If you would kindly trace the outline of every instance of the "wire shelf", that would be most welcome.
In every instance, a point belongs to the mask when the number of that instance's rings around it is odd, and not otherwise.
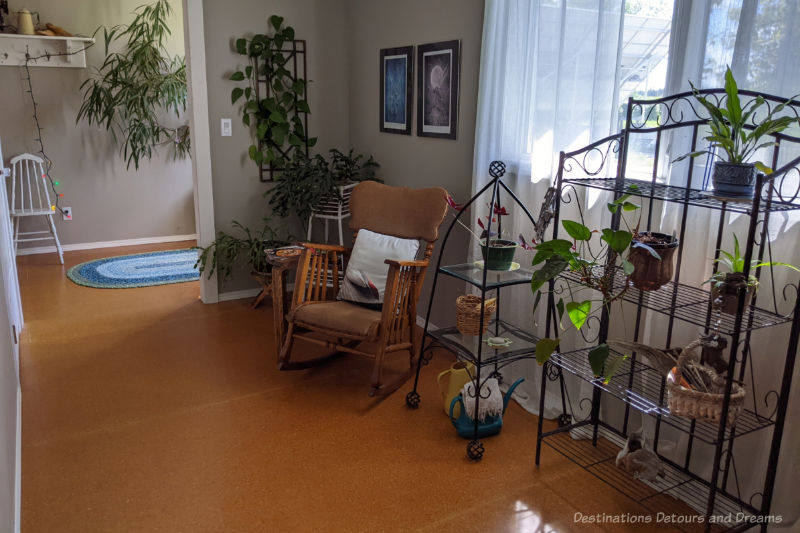
[[[667,406],[667,393],[662,375],[655,369],[631,357],[625,360],[619,369],[607,384],[600,378],[596,378],[588,362],[589,347],[568,352],[552,354],[549,363],[577,376],[643,413],[661,418],[662,422],[683,432],[692,435],[699,440],[712,445],[717,443],[719,427],[716,423],[698,420],[693,423],[691,419],[671,414]],[[739,437],[773,425],[774,421],[745,408],[739,416],[733,428],[726,427],[724,439]]]
[[[625,301],[638,304],[641,297],[643,307],[704,328],[708,326],[707,317],[710,293],[700,288],[680,283],[670,282],[657,290],[651,291],[641,291],[631,286],[623,297]],[[756,307],[747,307],[744,312],[740,331],[754,330],[786,323],[791,321],[791,317],[787,317]],[[730,335],[735,331],[735,316],[719,312],[719,333]],[[625,276],[620,269],[616,269],[613,284],[614,293],[624,288]],[[572,271],[562,273],[561,277],[577,284],[581,283],[580,274]],[[595,267],[596,275],[601,275],[603,267]],[[716,314],[711,318],[716,321]]]
[[[703,531],[709,520],[704,516],[709,495],[709,487],[668,464],[664,464],[664,477],[658,477],[653,481],[639,479],[616,466],[616,455],[624,445],[624,439],[610,432],[603,431],[597,442],[597,446],[593,446],[591,441],[593,429],[591,425],[584,425],[569,432],[555,433],[542,441],[551,448],[607,484],[652,512],[681,518],[684,522],[669,524],[685,532]],[[712,524],[711,531],[725,531],[745,524],[748,517],[754,516],[752,510],[739,503],[733,498],[718,492],[715,499],[714,518],[721,523]]]
[[[564,184],[568,184],[624,193],[628,193],[635,196],[719,210],[725,209],[730,212],[743,213],[749,214],[752,210],[752,200],[714,196],[713,192],[663,184],[627,178],[618,183],[616,178],[588,178],[578,179],[563,179]],[[800,204],[780,200],[773,197],[768,203],[766,198],[761,201],[758,212],[776,212],[800,209]],[[636,190],[631,190],[631,186],[635,186]]]

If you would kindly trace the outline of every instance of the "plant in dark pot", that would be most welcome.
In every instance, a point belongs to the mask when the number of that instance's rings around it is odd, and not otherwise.
[[[761,96],[757,96],[754,100],[743,107],[739,95],[737,84],[729,67],[725,76],[725,88],[726,95],[724,108],[719,101],[714,102],[705,96],[690,82],[695,98],[709,113],[708,125],[711,133],[703,138],[710,143],[709,150],[692,152],[677,158],[674,162],[708,153],[722,158],[714,149],[718,147],[725,153],[727,160],[715,161],[712,177],[715,193],[721,196],[752,198],[758,170],[768,175],[772,170],[760,161],[748,162],[758,150],[777,144],[773,135],[781,132],[798,121],[797,117],[777,116],[794,97],[772,108],[766,107],[769,111],[761,120],[756,120],[756,111],[767,103]],[[769,136],[773,136],[771,140],[765,140]]]
[[[534,311],[545,293],[554,299],[560,329],[566,329],[560,324],[565,313],[576,331],[588,326],[590,317],[610,308],[613,302],[622,300],[631,287],[630,279],[639,267],[627,258],[636,245],[649,255],[658,256],[656,252],[649,252],[649,245],[643,242],[637,245],[633,238],[638,232],[627,223],[624,214],[620,214],[620,219],[626,229],[615,229],[608,227],[592,230],[581,221],[562,220],[561,224],[569,238],[558,238],[536,244],[533,249],[537,250],[532,262],[532,266],[541,265],[532,275],[531,288],[535,296]],[[628,355],[613,354],[605,342],[590,349],[587,355],[589,364],[595,376],[608,383]],[[559,346],[560,338],[540,338],[535,347],[537,362],[544,364]],[[606,206],[612,214],[639,210],[638,205],[630,201],[631,194],[624,194]],[[545,287],[553,280],[552,292]]]
[[[746,277],[744,273],[745,259],[741,254],[740,245],[737,237],[734,233],[734,253],[719,249],[720,257],[715,261],[724,267],[726,271],[718,270],[704,283],[710,283],[712,303],[713,307],[727,314],[736,315],[739,295],[746,290],[744,308],[748,306],[758,284],[757,278],[751,274]],[[756,260],[751,260],[751,270],[761,267],[782,266],[796,271],[800,271],[797,267],[787,263],[779,262],[760,262]]]
[[[634,265],[634,271],[630,274],[630,279],[634,287],[641,290],[650,291],[658,289],[672,280],[674,273],[673,265],[675,252],[679,246],[679,241],[675,236],[656,232],[634,232],[631,247],[627,260]]]
[[[270,225],[270,219],[264,218],[264,228],[255,233],[245,226],[236,221],[232,221],[232,226],[240,231],[244,236],[237,236],[223,231],[219,232],[217,238],[207,247],[197,247],[201,250],[196,264],[202,274],[208,271],[209,278],[216,270],[223,282],[230,277],[236,264],[240,259],[244,259],[249,266],[254,277],[269,275],[270,267],[266,260],[265,249],[279,247],[288,244],[288,240],[279,237],[276,230]]]
[[[505,207],[495,203],[493,208],[488,204],[491,214],[477,219],[477,224],[482,231],[479,236],[456,217],[456,221],[470,233],[473,237],[478,242],[485,265],[488,270],[509,271],[520,266],[513,261],[517,249],[520,245],[516,241],[500,238],[499,232],[489,232],[487,224],[491,221],[498,228],[502,228],[501,217],[509,215]],[[448,205],[456,211],[462,211],[464,206],[455,202],[452,197],[448,195]]]

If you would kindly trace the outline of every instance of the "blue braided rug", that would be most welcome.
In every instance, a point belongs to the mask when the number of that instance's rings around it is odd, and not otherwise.
[[[66,272],[69,279],[80,285],[97,288],[131,288],[194,281],[199,279],[199,272],[195,266],[198,256],[198,249],[183,249],[137,254],[107,258],[86,262],[72,267]]]

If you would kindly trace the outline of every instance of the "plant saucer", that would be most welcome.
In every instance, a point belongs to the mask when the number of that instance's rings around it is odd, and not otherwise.
[[[516,262],[512,262],[510,268],[506,271],[516,271],[516,270],[520,269],[521,265],[520,264]],[[474,262],[474,266],[482,270],[484,267],[484,262],[483,260],[479,260]]]
[[[484,340],[487,345],[493,348],[497,348],[506,347],[510,346],[513,342],[511,339],[504,337],[491,337]]]

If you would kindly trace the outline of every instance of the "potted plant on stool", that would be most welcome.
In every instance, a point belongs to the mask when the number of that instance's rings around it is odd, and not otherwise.
[[[691,152],[673,160],[677,162],[689,157],[693,158],[708,153],[722,157],[710,149],[719,146],[725,153],[728,161],[715,161],[712,177],[715,194],[726,197],[753,198],[757,170],[769,175],[773,171],[760,161],[751,163],[747,162],[760,148],[776,145],[776,140],[761,141],[766,137],[780,132],[799,120],[795,117],[786,116],[776,117],[794,97],[770,110],[763,119],[757,123],[753,120],[755,113],[766,102],[761,96],[757,96],[753,104],[745,106],[746,110],[742,108],[737,85],[729,67],[725,76],[725,91],[727,96],[724,107],[717,105],[702,95],[698,89],[690,82],[695,98],[709,113],[710,134],[704,137],[710,144],[709,150]]]

